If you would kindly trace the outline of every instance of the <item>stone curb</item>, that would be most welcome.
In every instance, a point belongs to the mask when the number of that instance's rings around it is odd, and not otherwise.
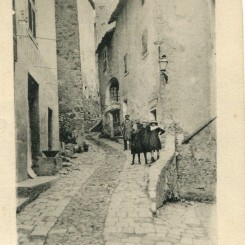
[[[150,167],[149,172],[147,178],[147,189],[150,201],[151,201],[151,211],[153,215],[157,215],[157,209],[161,207],[166,199],[166,194],[169,190],[168,189],[168,180],[166,177],[168,170],[167,168],[169,164],[171,164],[174,159],[175,155],[175,137],[167,134],[166,138],[165,149],[161,151],[161,158],[154,164]],[[165,187],[163,188],[160,187]]]

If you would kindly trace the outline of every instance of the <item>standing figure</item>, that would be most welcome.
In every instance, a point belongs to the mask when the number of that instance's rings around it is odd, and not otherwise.
[[[128,115],[127,116],[126,114],[125,119],[121,126],[123,138],[124,140],[124,150],[127,150],[127,146],[128,142],[128,140],[130,144],[131,138],[132,126],[132,122],[129,118],[131,117]]]
[[[147,163],[147,152],[151,152],[150,150],[149,143],[150,133],[151,135],[149,123],[150,122],[144,121],[142,123],[142,128],[139,132],[139,137],[141,144],[141,149],[144,154],[145,162],[146,165]]]
[[[132,162],[131,165],[134,165],[135,156],[137,153],[138,157],[138,161],[140,165],[141,164],[140,157],[140,153],[142,152],[141,141],[139,136],[142,129],[142,125],[138,122],[136,122],[133,127],[132,133],[131,136],[131,153],[133,156]]]
[[[155,162],[154,156],[154,152],[157,151],[157,161],[160,157],[160,153],[159,150],[162,149],[161,142],[160,143],[159,133],[160,135],[166,132],[164,131],[166,130],[161,129],[156,121],[151,121],[150,126],[150,131],[149,144],[149,148],[151,152],[151,161],[152,163]]]

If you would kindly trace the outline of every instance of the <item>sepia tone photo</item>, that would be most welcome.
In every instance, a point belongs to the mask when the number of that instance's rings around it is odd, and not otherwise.
[[[119,244],[172,245],[217,245],[216,186],[217,182],[216,139],[216,112],[215,19],[215,0],[41,0],[12,0],[14,72],[15,138],[16,152],[16,217],[18,244],[93,244],[115,245]]]

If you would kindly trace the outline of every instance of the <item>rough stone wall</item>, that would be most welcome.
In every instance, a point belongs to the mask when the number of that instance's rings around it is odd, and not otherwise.
[[[171,158],[170,158],[166,165],[161,171],[157,185],[156,190],[156,208],[158,208],[162,206],[165,202],[173,200],[177,200],[179,197],[179,192],[178,194],[179,189],[177,180],[176,161],[176,157],[175,155]]]
[[[148,181],[148,187],[147,185],[148,192],[151,202],[151,210],[153,213],[166,202],[171,200],[175,200],[179,198],[179,191],[177,179],[176,163],[175,144],[175,137],[171,135],[166,136],[166,141],[165,148],[161,155],[160,159],[154,164],[153,164],[149,170]]]
[[[67,137],[73,129],[76,129],[78,133],[78,143],[82,143],[84,131],[88,132],[89,128],[93,125],[94,121],[98,121],[100,117],[100,112],[98,92],[98,78],[96,70],[95,58],[94,15],[94,11],[89,1],[73,0],[56,0],[56,19],[58,70],[59,87],[61,134],[61,140],[66,141]]]
[[[92,6],[88,0],[77,0],[78,11],[79,31],[80,48],[81,64],[81,69],[83,88],[83,92],[84,124],[84,128],[85,132],[88,132],[90,128],[96,124],[101,117],[100,115],[99,94],[98,72],[97,71],[95,51],[95,11]]]
[[[83,87],[81,75],[81,63],[80,56],[79,35],[79,31],[77,11],[77,0],[56,0],[55,4],[56,6],[56,25],[57,47],[57,58],[59,86],[59,99],[61,140],[64,141],[67,136],[66,131],[70,132],[75,128],[79,133],[79,137],[82,137],[84,130],[83,98]]]
[[[196,200],[205,200],[214,201],[216,194],[216,184],[217,180],[216,171],[216,145],[215,122],[213,122],[205,128],[191,139],[188,144],[181,144],[177,150],[179,153],[177,157],[177,167],[178,181],[180,197],[185,199]]]
[[[18,182],[28,178],[27,166],[31,164],[31,148],[29,126],[28,84],[28,74],[32,77],[39,86],[39,109],[40,155],[42,150],[48,150],[48,108],[52,109],[53,113],[53,117],[52,150],[59,150],[59,135],[58,112],[58,101],[57,78],[56,69],[49,69],[56,67],[56,45],[55,40],[31,39],[27,31],[27,23],[23,19],[22,12],[26,18],[28,15],[28,11],[26,1],[22,0],[16,2],[16,12],[18,39],[18,58],[15,64],[15,72],[14,76],[15,84],[15,107],[16,129],[16,149],[17,153],[16,160],[16,173]],[[37,1],[36,6],[37,30],[37,37],[47,37],[51,39],[55,39],[55,26],[54,17],[55,13],[54,6],[54,1],[48,1],[48,4],[43,4],[44,2]],[[42,20],[43,15],[46,17],[44,23]]]
[[[84,130],[87,134],[91,128],[101,119],[100,106],[100,105],[99,101],[94,99],[95,98],[84,98],[83,102],[84,112]]]

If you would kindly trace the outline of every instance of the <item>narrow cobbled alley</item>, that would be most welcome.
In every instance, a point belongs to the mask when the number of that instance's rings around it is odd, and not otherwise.
[[[143,164],[130,166],[130,153],[121,151],[122,146],[117,143],[103,139],[95,142],[89,140],[89,152],[75,155],[74,163],[68,174],[62,174],[58,180],[50,189],[43,193],[34,201],[28,205],[17,217],[19,244],[94,244],[105,244],[109,245],[126,244],[201,244],[214,244],[215,239],[209,231],[210,222],[214,213],[210,211],[215,208],[213,204],[183,203],[168,204],[161,208],[157,217],[153,217],[150,208],[150,204],[146,190],[146,177],[149,167]]]

